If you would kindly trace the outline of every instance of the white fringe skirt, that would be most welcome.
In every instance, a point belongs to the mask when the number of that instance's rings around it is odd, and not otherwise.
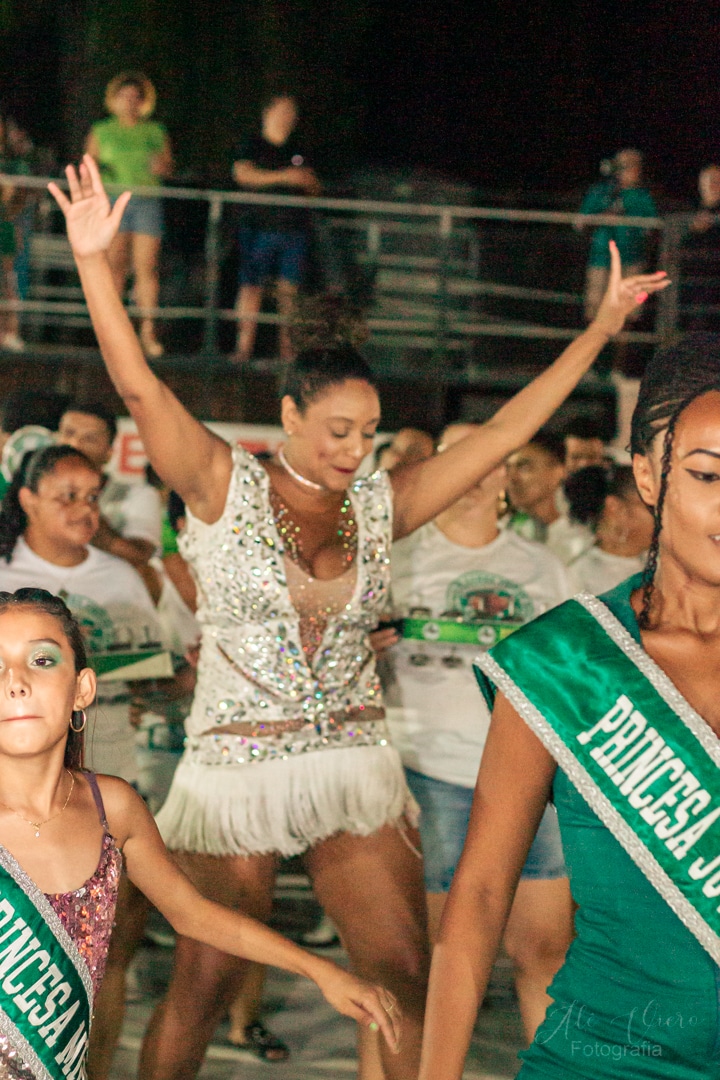
[[[170,850],[223,856],[277,853],[287,857],[300,854],[318,842],[342,831],[366,837],[387,824],[417,824],[418,807],[407,787],[400,757],[391,745],[362,745],[244,764],[211,765],[194,759],[192,752],[186,751],[178,766],[166,801],[156,818],[164,842]]]

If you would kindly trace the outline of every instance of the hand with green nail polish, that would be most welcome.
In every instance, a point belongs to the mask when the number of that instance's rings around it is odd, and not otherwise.
[[[313,967],[308,973],[318,986],[326,999],[338,1012],[351,1017],[367,1027],[373,1032],[381,1032],[390,1047],[396,1054],[399,1050],[402,1014],[395,996],[382,986],[372,984],[353,975],[329,961],[319,957],[313,957]]]

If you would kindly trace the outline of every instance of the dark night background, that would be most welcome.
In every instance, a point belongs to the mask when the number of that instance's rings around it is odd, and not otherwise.
[[[720,157],[720,20],[717,5],[704,2],[639,4],[629,2],[519,5],[502,0],[474,5],[433,0],[217,0],[213,4],[179,0],[0,0],[2,59],[0,102],[26,125],[37,142],[54,146],[60,160],[78,152],[90,122],[102,115],[102,88],[109,77],[125,67],[143,68],[158,86],[158,117],[170,128],[183,181],[229,185],[229,168],[238,132],[254,121],[262,95],[273,89],[288,89],[300,97],[305,132],[325,177],[343,177],[363,164],[426,170],[471,182],[484,192],[504,192],[529,205],[552,194],[579,192],[595,175],[599,159],[624,145],[636,145],[647,153],[651,185],[669,203],[692,200],[698,168]]]

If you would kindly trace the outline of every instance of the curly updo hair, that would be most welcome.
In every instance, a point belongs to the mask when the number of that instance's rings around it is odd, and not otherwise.
[[[364,381],[377,390],[377,383],[369,365],[357,350],[348,344],[341,344],[330,347],[309,348],[300,352],[287,367],[280,397],[290,396],[302,414],[308,406],[333,386],[338,386],[348,380]]]
[[[714,335],[696,333],[687,335],[677,343],[658,350],[648,365],[642,379],[638,399],[631,422],[631,453],[643,455],[649,453],[656,438],[663,433],[660,486],[656,505],[653,509],[654,529],[643,578],[643,600],[638,622],[642,629],[649,629],[663,512],[668,488],[675,431],[680,416],[693,401],[711,391],[720,391],[720,339]]]

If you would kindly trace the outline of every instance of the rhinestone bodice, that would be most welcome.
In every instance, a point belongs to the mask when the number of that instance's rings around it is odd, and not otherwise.
[[[240,448],[236,448],[228,497],[222,517],[210,526],[188,515],[188,526],[179,543],[198,580],[198,619],[203,630],[196,694],[186,726],[190,737],[238,723],[271,724],[303,721],[320,732],[335,714],[360,711],[382,705],[373,654],[366,639],[387,602],[392,521],[391,485],[385,472],[355,480],[348,493],[358,526],[354,581],[343,604],[328,604],[316,613],[321,632],[313,648],[304,647],[300,613],[294,605],[286,571],[286,551],[276,525],[270,501],[270,479],[261,464]],[[314,617],[304,606],[303,619]]]

